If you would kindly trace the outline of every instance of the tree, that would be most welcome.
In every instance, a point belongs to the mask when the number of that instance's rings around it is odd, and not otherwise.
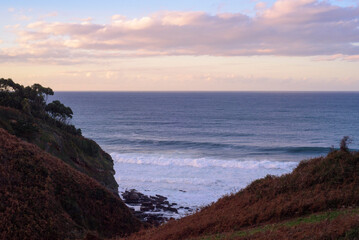
[[[53,95],[54,93],[52,89],[50,88],[46,88],[39,84],[34,84],[30,87],[27,87],[23,89],[22,94],[21,94],[23,98],[27,98],[30,100],[32,107],[32,112],[36,115],[40,117],[44,114],[46,103],[48,96],[49,95]]]
[[[24,88],[22,85],[16,83],[11,79],[7,79],[1,78],[0,81],[0,105],[14,108],[21,109],[22,105],[21,106],[22,97],[20,93],[21,93]]]
[[[0,81],[0,91],[11,92],[19,91],[19,89],[23,88],[23,86],[12,81],[14,80],[10,79],[7,79],[1,78]]]
[[[39,84],[33,84],[31,87],[31,89],[35,92],[37,96],[41,97],[46,101],[47,101],[48,95],[54,95],[54,93],[52,89],[50,88],[46,88]]]
[[[55,119],[56,119],[62,122],[66,122],[67,119],[72,118],[73,113],[70,107],[67,107],[59,101],[57,100],[56,100],[51,103],[50,103],[45,107],[45,111],[51,116]]]
[[[73,113],[70,107],[67,107],[59,101],[54,101],[47,105],[47,99],[49,95],[54,95],[53,90],[36,83],[31,86],[24,86],[16,83],[11,79],[0,78],[0,106],[15,108],[21,111],[32,119],[38,118],[65,130],[66,131],[73,134],[81,135],[81,129],[76,129],[73,125],[69,125],[68,120],[72,118]],[[20,132],[33,130],[30,125],[23,124],[17,126]]]

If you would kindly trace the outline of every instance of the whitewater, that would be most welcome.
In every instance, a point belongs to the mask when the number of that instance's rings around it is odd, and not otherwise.
[[[126,154],[112,153],[111,155],[115,162],[116,179],[119,184],[120,191],[124,191],[127,189],[135,189],[148,195],[152,195],[159,194],[168,197],[171,201],[192,209],[196,209],[211,203],[224,195],[235,192],[244,187],[255,179],[263,177],[268,174],[275,175],[279,175],[290,172],[297,164],[297,162],[280,162],[264,160],[260,161],[252,161],[220,160],[204,158],[194,158],[172,155],[140,154]]]

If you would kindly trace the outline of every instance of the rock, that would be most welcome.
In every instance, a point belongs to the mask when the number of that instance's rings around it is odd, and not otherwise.
[[[186,207],[178,207],[178,203],[171,203],[166,199],[168,198],[161,195],[156,194],[155,196],[148,196],[141,193],[134,189],[124,191],[122,194],[124,201],[129,206],[131,211],[140,221],[148,223],[152,225],[157,226],[169,220],[169,217],[164,217],[162,213],[167,211],[167,215],[178,214],[178,209],[185,209],[190,212],[190,208]],[[132,207],[139,206],[141,208],[137,211]]]
[[[141,206],[142,204],[142,206],[151,207],[153,206],[153,203],[151,202],[142,202]]]
[[[141,211],[145,211],[154,210],[155,208],[151,202],[144,202],[143,204],[142,202],[140,209]]]
[[[123,197],[125,203],[130,204],[139,203],[141,196],[141,194],[136,191],[137,190],[132,189],[129,191],[124,191],[126,192],[122,193],[122,197]]]
[[[154,207],[142,206],[140,207],[140,211],[145,212],[149,211],[154,209]]]
[[[156,208],[158,209],[162,209],[164,207],[160,204],[156,204]]]
[[[175,213],[179,213],[178,212],[176,208],[169,207],[165,207],[164,210],[167,211]]]
[[[160,201],[164,200],[162,201],[167,200],[167,197],[165,197],[161,195],[156,194],[156,197],[160,200],[162,200]]]

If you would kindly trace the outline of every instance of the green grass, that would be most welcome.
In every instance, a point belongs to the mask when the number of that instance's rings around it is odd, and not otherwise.
[[[289,227],[289,228],[298,226],[302,224],[313,224],[318,223],[324,221],[331,221],[335,219],[340,216],[348,215],[357,214],[359,213],[359,207],[354,209],[342,209],[325,212],[311,215],[303,217],[296,218],[292,220],[274,224],[269,224],[248,229],[244,230],[237,231],[232,233],[220,233],[213,235],[192,239],[193,240],[214,240],[231,239],[235,239],[239,237],[247,237],[253,235],[257,233],[269,231],[274,231],[281,227]],[[352,233],[347,233],[350,234]]]

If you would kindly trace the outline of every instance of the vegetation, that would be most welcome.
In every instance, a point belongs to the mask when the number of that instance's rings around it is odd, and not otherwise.
[[[118,236],[124,236],[136,231],[141,227],[141,223],[132,215],[120,198],[109,191],[93,179],[75,170],[61,160],[46,153],[34,145],[22,141],[0,128],[0,239],[55,239],[94,239]]]
[[[53,118],[58,120],[62,122],[65,122],[67,118],[72,118],[73,113],[71,109],[72,108],[67,107],[57,100],[56,100],[51,103],[50,103],[45,107],[45,111],[49,113]]]
[[[349,150],[348,145],[351,143],[352,139],[348,136],[344,136],[341,141],[340,144],[340,150],[343,151],[348,152]]]
[[[303,217],[317,213],[343,209],[357,208],[359,204],[359,152],[349,152],[346,148],[339,150],[334,150],[325,157],[302,161],[293,172],[279,177],[269,175],[262,179],[255,181],[245,188],[237,193],[223,197],[215,203],[204,208],[195,214],[175,221],[171,221],[157,228],[145,230],[133,235],[128,239],[154,239],[158,240],[191,239],[206,236],[212,236],[208,239],[229,239],[338,239],[358,239],[351,237],[359,233],[359,215],[357,211],[350,215],[325,218],[317,217],[315,221],[310,217],[306,221]],[[277,225],[274,229],[270,226],[290,220],[287,224]],[[241,233],[233,237],[225,233]],[[253,231],[245,234],[246,231]]]
[[[68,123],[73,114],[72,109],[57,101],[47,104],[47,96],[53,95],[53,91],[38,84],[25,87],[10,80],[1,78],[0,83],[0,239],[97,239],[110,238],[117,239],[128,236],[127,240],[227,239],[359,239],[359,152],[350,152],[348,146],[352,140],[347,136],[342,139],[339,150],[334,149],[325,157],[302,161],[293,172],[279,177],[269,175],[262,179],[255,181],[241,191],[224,197],[193,215],[177,220],[172,220],[157,228],[144,229],[136,233],[143,225],[133,217],[129,210],[117,195],[117,184],[114,178],[113,161],[94,141],[85,138],[81,135],[81,131]]]
[[[124,236],[138,230],[142,225],[130,212],[127,207],[118,196],[118,186],[114,178],[113,159],[99,147],[97,143],[82,136],[80,130],[69,124],[68,120],[72,118],[73,111],[58,101],[46,104],[48,96],[54,94],[50,88],[46,88],[38,84],[25,87],[10,80],[1,78],[0,83],[0,239],[100,239],[117,236]]]
[[[324,212],[303,217],[301,217],[278,223],[272,224],[268,224],[257,227],[245,229],[245,230],[216,234],[192,239],[190,240],[213,240],[256,239],[288,239],[289,235],[293,239],[304,239],[310,236],[310,239],[356,239],[354,238],[350,238],[351,233],[355,232],[358,233],[359,227],[359,208],[354,209],[342,209]],[[353,236],[357,238],[358,234]],[[312,232],[314,228],[316,231]]]
[[[113,162],[112,158],[99,147],[94,141],[84,138],[81,134],[81,130],[76,128],[72,125],[68,124],[68,120],[71,119],[73,114],[71,108],[64,106],[61,102],[55,101],[46,105],[47,96],[55,94],[50,88],[43,87],[39,84],[35,84],[29,87],[24,87],[14,82],[10,79],[2,79],[0,81],[0,127],[6,130],[11,134],[36,145],[47,152],[61,159],[72,167],[93,178],[116,194],[118,190],[118,185],[114,178]]]
[[[73,113],[70,107],[67,107],[57,100],[52,102],[53,103],[46,104],[47,99],[49,95],[54,95],[53,89],[44,87],[39,84],[34,84],[30,86],[25,87],[21,85],[16,83],[11,79],[0,78],[0,105],[17,109],[28,115],[45,120],[48,122],[74,134],[81,134],[81,131],[76,129],[75,127],[66,123],[67,120],[72,118]]]

